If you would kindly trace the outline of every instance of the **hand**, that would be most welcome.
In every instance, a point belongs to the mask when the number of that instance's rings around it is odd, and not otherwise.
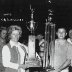
[[[19,65],[19,68],[25,69],[28,68],[28,65],[21,64],[23,65]]]
[[[56,69],[55,72],[61,72],[61,70],[60,69]]]

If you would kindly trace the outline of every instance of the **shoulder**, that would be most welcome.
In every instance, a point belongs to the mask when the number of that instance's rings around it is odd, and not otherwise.
[[[56,42],[60,41],[58,40],[60,39],[55,39]]]
[[[68,45],[72,46],[72,44],[70,42],[66,41],[66,45]]]
[[[19,45],[24,46],[22,47],[27,48],[29,47],[24,44],[19,42]]]
[[[24,46],[23,45],[23,44],[19,42],[18,41],[18,45]]]
[[[3,48],[8,48],[8,45],[4,45]]]
[[[28,51],[28,47],[25,45],[19,42],[19,44],[24,51],[27,52]]]
[[[55,44],[59,43],[58,42],[58,39],[55,39]]]
[[[43,44],[45,41],[43,38],[39,43],[39,45]]]
[[[2,49],[2,51],[9,51],[9,49],[8,45],[4,45]]]
[[[72,49],[72,44],[67,41],[66,42],[66,47],[67,45],[69,49]]]
[[[68,38],[67,41],[70,42],[70,38]]]
[[[58,42],[58,39],[55,39],[55,42]]]
[[[69,38],[67,38],[67,41],[71,39]]]

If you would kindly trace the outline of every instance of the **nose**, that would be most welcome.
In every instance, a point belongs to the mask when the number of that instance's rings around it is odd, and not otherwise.
[[[15,35],[16,38],[19,38],[19,35]]]

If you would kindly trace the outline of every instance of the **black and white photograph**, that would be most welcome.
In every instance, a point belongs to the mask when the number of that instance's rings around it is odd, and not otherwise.
[[[0,72],[72,72],[72,0],[0,0]]]

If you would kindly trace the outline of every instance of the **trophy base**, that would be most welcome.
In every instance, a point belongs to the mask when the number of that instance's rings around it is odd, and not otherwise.
[[[28,65],[28,67],[41,67],[40,62],[40,61],[35,58],[31,59],[29,59],[26,61],[25,62],[26,65]]]

